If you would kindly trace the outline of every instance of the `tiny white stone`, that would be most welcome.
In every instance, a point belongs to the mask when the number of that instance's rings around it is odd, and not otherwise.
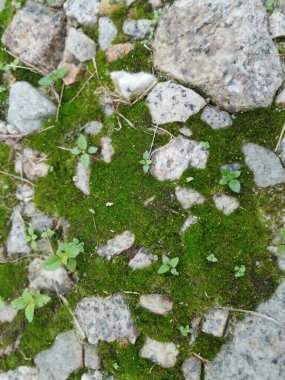
[[[76,179],[76,181],[74,181],[76,187],[80,190],[86,195],[89,195],[90,193],[90,176],[91,172],[90,168],[88,168],[84,167],[80,161],[77,163],[76,172],[76,176],[72,178]]]
[[[123,28],[123,32],[127,35],[128,35],[137,40],[143,39],[147,34],[149,34],[152,28],[152,24],[151,20],[143,19],[137,20],[133,20],[129,19],[124,21]]]
[[[173,307],[173,303],[170,297],[165,295],[157,294],[152,294],[148,295],[144,295],[140,296],[139,305],[153,313],[161,315],[166,315],[171,311]]]
[[[78,61],[83,62],[87,61],[95,57],[96,51],[96,47],[95,42],[91,39],[79,29],[71,28],[70,27],[66,41],[66,51],[74,56]]]
[[[110,137],[106,136],[100,139],[101,151],[102,158],[105,163],[110,163],[115,152],[112,144],[112,140]]]
[[[269,27],[271,35],[273,39],[276,38],[285,36],[285,14],[277,10],[273,12],[269,18]]]
[[[143,72],[135,73],[129,73],[125,71],[116,71],[111,73],[111,77],[117,90],[123,97],[128,98],[135,96],[139,96],[141,95],[157,82],[156,77],[152,74],[147,73]]]
[[[205,317],[202,327],[202,331],[207,334],[210,334],[217,337],[223,337],[229,316],[229,312],[228,310],[218,309],[213,309],[208,312]]]
[[[239,206],[239,201],[235,198],[234,197],[222,194],[217,194],[213,196],[213,199],[216,207],[226,215],[229,215],[235,211]]]
[[[181,228],[179,233],[181,234],[179,235],[183,235],[186,230],[191,226],[195,224],[197,224],[198,220],[198,218],[197,217],[193,215],[189,215],[184,222],[182,227]]]
[[[106,51],[109,47],[117,35],[118,32],[116,27],[110,17],[101,17],[99,20],[99,40],[98,40],[101,50]]]
[[[177,199],[180,203],[184,209],[188,209],[192,207],[192,206],[196,204],[200,204],[204,203],[205,199],[199,192],[193,189],[178,187],[176,187],[175,192]]]
[[[145,341],[144,345],[140,351],[139,355],[143,358],[149,359],[160,366],[164,368],[170,368],[175,366],[177,358],[179,352],[176,347],[174,343],[163,343],[159,342],[147,337]]]
[[[126,231],[119,235],[118,235],[111,239],[107,241],[106,245],[102,245],[97,247],[97,251],[98,255],[103,257],[109,260],[111,260],[111,258],[120,254],[131,247],[135,241],[135,237],[130,231]]]

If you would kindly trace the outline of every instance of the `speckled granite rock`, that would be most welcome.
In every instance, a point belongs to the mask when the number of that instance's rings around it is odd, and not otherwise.
[[[137,252],[134,257],[130,260],[128,264],[131,269],[134,270],[142,269],[150,266],[155,262],[159,259],[158,258],[157,255],[154,255],[149,252],[147,248],[143,247],[137,251]]]
[[[115,152],[115,151],[112,144],[112,140],[109,136],[105,136],[100,139],[101,151],[102,160],[106,163],[110,163]]]
[[[172,81],[165,81],[157,84],[153,90],[149,94],[146,101],[151,113],[153,122],[156,124],[163,124],[176,121],[184,122],[192,115],[200,111],[206,104],[205,100],[198,94],[192,90],[178,84]]]
[[[4,303],[5,304],[1,307],[0,308],[0,324],[3,323],[10,323],[13,321],[17,314],[17,312],[11,305]]]
[[[109,47],[117,35],[118,31],[117,28],[113,22],[110,17],[101,17],[99,20],[99,40],[98,40],[101,50],[106,51]]]
[[[204,169],[206,166],[207,160],[209,153],[206,149],[204,149],[202,144],[196,141],[189,140],[184,137],[180,136],[168,142],[168,144],[154,152],[152,156],[153,164],[151,168],[150,173],[160,181],[179,179],[186,169],[192,167],[200,169]]]
[[[33,181],[45,176],[48,174],[49,166],[46,162],[47,157],[45,154],[30,148],[22,148],[16,152],[15,163],[14,168],[15,172],[21,175],[25,175],[29,180]]]
[[[127,35],[131,37],[136,40],[140,40],[144,38],[146,35],[150,33],[152,27],[152,23],[151,20],[143,19],[137,20],[133,20],[129,19],[124,21],[123,28],[123,32]]]
[[[189,358],[184,361],[182,366],[182,370],[185,380],[200,380],[202,371],[202,366],[201,362],[198,358],[194,356],[190,356]]]
[[[37,369],[32,367],[25,366],[21,366],[14,370],[9,370],[8,372],[4,373],[0,373],[0,380],[40,380],[39,377]]]
[[[192,135],[192,131],[187,127],[185,126],[179,129],[180,134],[181,134],[186,137],[191,137]]]
[[[84,132],[90,135],[96,135],[100,133],[102,131],[103,125],[100,121],[90,121],[92,122],[88,122],[84,127]]]
[[[269,27],[272,38],[276,38],[285,36],[285,14],[277,10],[272,13],[269,18]]]
[[[231,115],[227,112],[214,107],[207,106],[203,111],[200,119],[209,125],[214,129],[221,129],[226,128],[232,125],[232,120]]]
[[[282,82],[282,74],[281,63],[274,45],[268,31],[267,16],[264,6],[260,0],[252,0],[236,2],[227,2],[223,0],[177,0],[169,7],[165,7],[159,22],[154,43],[154,64],[156,68],[169,74],[206,94],[219,107],[230,112],[235,112],[247,110],[259,107],[265,107],[272,103],[275,94]]]
[[[173,307],[173,303],[170,297],[165,295],[157,294],[152,294],[148,295],[141,295],[139,301],[139,305],[142,307],[155,314],[163,315],[167,315],[172,309]]]
[[[216,337],[223,337],[224,333],[228,320],[229,316],[229,312],[228,310],[218,309],[213,309],[208,312],[205,317],[202,326],[202,331],[207,334],[210,334]]]
[[[90,195],[90,179],[91,171],[90,167],[87,168],[83,166],[81,162],[80,161],[77,163],[76,170],[76,174],[74,178],[73,176],[73,180],[74,182],[76,187],[84,193],[82,194],[89,195]]]
[[[181,234],[179,235],[183,235],[186,231],[190,227],[198,222],[198,218],[197,217],[193,215],[189,215],[184,222],[181,228],[179,233]]]
[[[217,194],[213,196],[213,199],[216,207],[226,215],[229,215],[235,211],[239,206],[239,201],[235,198],[234,197],[223,194]]]
[[[116,71],[111,73],[111,77],[117,90],[123,97],[127,98],[141,95],[157,82],[156,77],[152,74],[147,73],[143,72],[135,73],[129,73],[125,71]]]
[[[89,343],[96,344],[101,341],[113,342],[121,338],[128,339],[133,345],[138,337],[138,332],[129,310],[126,300],[122,294],[115,294],[105,299],[98,297],[85,298],[81,301],[79,303],[76,308],[76,316],[88,339]]]
[[[162,343],[154,340],[147,337],[145,341],[144,345],[140,351],[139,355],[143,358],[149,359],[160,366],[164,368],[169,368],[174,367],[176,363],[177,357],[179,353],[174,343]]]
[[[175,194],[177,199],[184,209],[188,209],[192,207],[192,206],[196,204],[200,204],[204,203],[205,199],[199,192],[193,189],[187,188],[183,188],[178,186],[175,190]]]
[[[45,71],[51,71],[59,64],[64,47],[65,31],[65,17],[63,12],[49,8],[43,5],[31,2],[29,2],[22,9],[18,10],[11,23],[5,31],[2,37],[2,43],[13,53],[29,63],[38,67]]]
[[[25,225],[19,210],[16,206],[13,210],[11,217],[11,221],[12,225],[9,233],[8,238],[6,243],[7,253],[9,257],[22,256],[29,254],[32,251],[26,241],[26,230]]]
[[[110,46],[106,52],[106,56],[109,63],[113,62],[120,58],[125,56],[131,52],[134,48],[134,46],[133,44],[128,42],[128,43],[115,44]]]
[[[120,254],[126,250],[132,247],[133,244],[135,240],[135,236],[129,231],[126,231],[119,235],[118,235],[111,239],[107,241],[106,245],[102,245],[97,247],[97,251],[98,255],[110,260],[114,257]]]
[[[245,161],[247,166],[253,171],[254,175],[254,181],[258,187],[264,187],[273,186],[277,184],[285,183],[285,170],[282,166],[279,159],[275,153],[263,147],[256,144],[250,143],[245,143],[243,146],[243,151],[245,155]]]
[[[96,45],[94,41],[90,38],[80,29],[70,28],[68,34],[66,41],[65,50],[65,54],[64,52],[65,57],[69,55],[73,56],[76,60],[82,63],[87,61],[95,57],[96,53]],[[70,56],[66,61],[71,61]]]
[[[88,26],[92,26],[97,23],[97,19],[99,12],[100,4],[100,0],[67,0],[64,6],[65,12],[68,17],[74,19],[83,25]]]
[[[88,343],[83,346],[84,351],[84,366],[87,368],[91,369],[96,370],[101,368],[101,361],[99,355],[99,350],[98,346],[91,344]]]

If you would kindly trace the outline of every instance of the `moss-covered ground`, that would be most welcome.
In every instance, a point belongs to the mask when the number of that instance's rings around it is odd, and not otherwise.
[[[111,64],[107,64],[104,53],[98,51],[96,59],[99,76],[92,79],[75,101],[70,102],[84,82],[65,89],[58,122],[50,119],[44,127],[55,127],[25,138],[22,143],[46,153],[52,169],[48,176],[36,182],[36,206],[49,215],[67,218],[71,226],[69,235],[85,242],[85,253],[78,257],[78,286],[67,298],[72,308],[85,296],[99,295],[103,297],[119,291],[126,293],[134,317],[142,335],[134,346],[115,343],[101,343],[100,350],[105,368],[118,379],[135,380],[150,378],[156,380],[182,380],[180,369],[182,361],[193,351],[209,360],[218,352],[223,340],[200,334],[194,346],[190,347],[189,340],[181,335],[178,327],[190,324],[192,319],[217,304],[252,310],[257,304],[271,295],[279,283],[280,277],[275,258],[266,250],[272,236],[269,223],[265,222],[264,213],[277,218],[284,205],[281,186],[274,190],[263,190],[255,188],[252,174],[245,165],[241,148],[244,141],[254,142],[272,149],[276,145],[284,120],[282,112],[276,106],[236,115],[232,128],[215,132],[200,120],[199,114],[190,118],[185,124],[193,133],[193,139],[210,142],[209,157],[206,170],[187,169],[179,181],[161,183],[143,171],[139,162],[144,151],[149,149],[154,133],[149,130],[151,119],[147,106],[141,101],[134,105],[121,105],[117,110],[133,123],[136,129],[131,128],[121,119],[122,129],[118,130],[117,114],[105,118],[95,91],[103,84],[110,87],[109,71],[123,69],[131,72],[152,71],[151,52],[139,42],[129,55]],[[0,325],[0,348],[21,334],[21,343],[18,351],[0,360],[0,369],[5,370],[22,365],[32,365],[35,354],[50,346],[59,332],[72,328],[72,321],[66,308],[53,295],[51,303],[37,311],[34,321],[29,324],[20,313],[12,325]],[[91,120],[100,120],[105,124],[101,135],[89,139],[92,144],[99,146],[99,138],[104,135],[110,135],[116,152],[109,165],[96,160],[92,163],[91,195],[87,197],[74,187],[73,181],[76,159],[58,147],[73,147],[81,127]],[[133,250],[109,263],[96,255],[96,245],[124,231],[131,230],[136,236],[134,249],[144,246],[160,258],[164,254],[181,258],[178,265],[179,276],[156,274],[162,259],[148,269],[132,272],[128,266],[127,258]],[[212,196],[219,191],[232,192],[219,185],[221,164],[241,163],[241,192],[238,197],[241,207],[230,216],[225,216],[214,207]],[[173,341],[179,346],[180,354],[176,367],[165,370],[138,356],[145,335],[161,341]],[[27,261],[0,265],[0,294],[6,301],[17,297],[28,284]],[[191,227],[181,239],[179,231],[189,212],[183,211],[173,195],[176,185],[194,188],[206,197],[206,203],[190,210],[199,217],[199,223]],[[14,203],[15,180],[0,174],[0,244],[4,243],[9,227],[9,215]],[[160,293],[170,295],[174,301],[174,309],[168,317],[156,316],[139,307],[137,294]],[[0,142],[0,168],[13,174],[13,162],[8,146]],[[143,1],[138,1],[129,11],[133,17],[153,18],[150,7]],[[26,80],[37,86],[39,76],[23,69],[13,72],[17,80]],[[0,16],[0,36],[13,12],[10,4]],[[112,16],[119,29],[127,15],[127,8],[119,8]],[[6,116],[8,89],[0,93],[0,119]],[[238,280],[234,276],[234,266],[246,265],[246,275]],[[163,127],[176,136],[183,123],[173,123]],[[157,134],[154,147],[159,147],[169,141],[169,136]],[[0,64],[12,61],[7,54],[0,50]],[[218,259],[218,263],[210,263],[205,259],[212,252]],[[88,28],[87,33],[95,39],[98,33],[96,28]],[[145,208],[144,201],[155,195],[154,202]],[[119,34],[117,42],[125,41],[126,37]],[[77,372],[71,379],[79,379],[82,372]],[[189,184],[185,179],[190,176],[195,179]],[[90,208],[94,209],[95,229]],[[107,202],[115,203],[112,207],[106,207]],[[114,363],[118,363],[118,369],[114,370]],[[95,69],[89,64],[90,73]]]

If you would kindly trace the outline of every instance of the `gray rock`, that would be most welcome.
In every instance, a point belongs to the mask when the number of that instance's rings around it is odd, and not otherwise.
[[[275,46],[268,32],[267,15],[261,0],[252,0],[236,2],[226,2],[222,0],[214,0],[210,2],[206,0],[179,0],[163,10],[157,29],[154,44],[154,64],[156,68],[171,75],[181,81],[202,92],[221,108],[231,112],[243,111],[259,107],[265,107],[272,103],[275,94],[282,82],[282,74],[281,63]]]
[[[78,61],[82,63],[87,61],[95,57],[96,53],[96,45],[94,41],[90,38],[80,29],[70,28],[68,34],[66,41],[65,50],[65,56],[70,55],[74,57]],[[68,59],[69,62],[72,59]]]
[[[110,163],[115,152],[115,151],[112,144],[112,140],[110,137],[106,136],[100,139],[101,151],[102,158],[105,163]]]
[[[73,179],[74,182],[76,187],[84,193],[82,194],[89,195],[90,195],[90,179],[91,171],[90,167],[87,168],[84,166],[82,164],[79,160],[76,167],[76,174],[74,178]]]
[[[123,31],[126,35],[131,36],[134,40],[139,40],[143,39],[146,35],[150,33],[152,28],[152,24],[151,20],[143,19],[137,20],[133,20],[129,19],[125,21],[124,22],[123,27]]]
[[[228,344],[224,345],[219,353],[211,363],[208,363],[205,369],[205,380],[224,380],[225,378],[238,380],[249,379],[260,379],[264,380],[281,379],[285,371],[284,353],[285,349],[285,328],[279,326],[273,322],[257,316],[248,316],[237,324],[234,333],[233,338]],[[285,314],[285,282],[283,282],[270,299],[258,307],[257,311],[271,317],[284,326]]]
[[[234,197],[223,194],[217,194],[213,196],[213,199],[216,207],[226,215],[229,215],[235,211],[239,206],[239,201],[235,198]]]
[[[165,295],[157,294],[152,294],[148,295],[144,295],[140,296],[139,305],[144,308],[153,313],[161,315],[166,315],[171,311],[173,307],[173,303],[170,297]]]
[[[70,374],[83,367],[82,358],[82,347],[75,334],[74,331],[68,331],[58,335],[52,347],[37,354],[34,361],[39,370],[39,380],[66,380],[69,378]]]
[[[277,10],[272,13],[269,18],[269,27],[272,38],[284,37],[285,35],[285,14]]]
[[[254,181],[258,187],[262,187],[275,186],[273,185],[284,183],[285,181],[285,171],[280,162],[279,158],[271,151],[261,146],[251,143],[245,143],[243,146],[243,152],[245,155],[245,161],[247,166],[253,171],[254,175]]]
[[[98,346],[91,344],[88,343],[84,345],[84,366],[87,368],[91,369],[96,370],[101,368],[101,361],[99,355],[99,350]]]
[[[280,147],[280,155],[281,161],[284,167],[285,165],[285,137],[281,140]]]
[[[275,100],[275,103],[283,105],[285,105],[285,87],[277,96]]]
[[[125,338],[134,344],[138,336],[138,332],[132,317],[128,306],[124,296],[121,294],[115,294],[105,299],[98,297],[85,298],[76,306],[76,315],[78,320],[88,339],[89,343],[96,344],[101,341],[113,342],[121,338]]]
[[[34,230],[41,232],[43,232],[49,229],[53,229],[54,221],[52,220],[54,219],[49,216],[43,213],[38,211],[32,217],[30,224]]]
[[[155,9],[160,7],[164,4],[162,4],[162,0],[148,0],[148,2],[152,5],[153,9]]]
[[[97,247],[97,251],[98,255],[107,259],[110,260],[114,257],[120,254],[126,250],[132,247],[133,244],[135,240],[135,236],[129,231],[126,231],[119,235],[118,235],[111,239],[107,241],[106,245],[102,245]]]
[[[184,222],[182,227],[181,228],[179,233],[181,234],[179,235],[183,235],[189,227],[193,225],[198,223],[198,219],[197,217],[193,215],[189,215]]]
[[[166,145],[156,150],[152,156],[153,164],[151,167],[150,173],[160,181],[179,179],[185,170],[192,167],[199,169],[204,169],[206,166],[207,160],[209,153],[205,148],[204,150],[202,143],[185,138],[185,137],[180,136],[174,139],[173,139]]]
[[[12,224],[10,232],[8,236],[7,243],[6,242],[7,253],[9,257],[22,256],[29,254],[32,251],[26,241],[26,232],[25,225],[19,210],[16,206],[13,210],[11,217],[11,222]]]
[[[202,331],[207,334],[210,334],[216,337],[223,337],[224,333],[228,320],[229,316],[229,312],[228,310],[218,309],[213,309],[208,312],[205,317],[202,326]]]
[[[101,50],[106,51],[109,47],[117,35],[118,31],[115,25],[111,19],[110,17],[101,17],[99,20],[99,40],[98,40]]]
[[[25,175],[29,180],[33,181],[46,176],[48,173],[49,167],[46,163],[47,156],[43,153],[37,151],[30,148],[23,148],[16,152],[15,163],[14,168],[15,172],[21,175]]]
[[[145,341],[144,345],[140,351],[139,355],[143,358],[149,359],[153,362],[164,368],[170,368],[175,366],[177,358],[179,352],[176,347],[174,343],[162,343],[154,340],[147,337]]]
[[[178,186],[175,190],[175,194],[177,199],[184,209],[188,209],[192,207],[192,206],[196,204],[200,204],[204,203],[205,199],[199,192],[193,189],[187,188],[183,188]]]
[[[11,23],[5,31],[2,37],[2,43],[13,53],[18,56],[23,60],[38,67],[44,71],[50,71],[57,67],[61,59],[64,47],[65,31],[65,17],[63,12],[38,4],[29,1],[22,9],[18,10]],[[27,104],[31,97],[27,96],[25,100]]]
[[[0,373],[0,380],[40,380],[39,378],[37,369],[32,367],[25,366],[21,366],[13,370],[9,370],[8,372],[4,373],[5,372]]]
[[[25,203],[27,203],[33,200],[34,198],[34,188],[26,184],[22,185],[17,186],[16,193],[16,198],[21,201]]]
[[[112,376],[109,376],[105,375],[102,371],[96,370],[93,373],[83,374],[81,378],[81,380],[114,380],[116,379]]]
[[[221,129],[226,128],[232,125],[232,120],[231,115],[227,112],[214,107],[207,106],[203,111],[201,116],[201,120],[208,124],[210,126],[214,129]]]
[[[149,252],[147,248],[143,247],[137,251],[137,252],[134,257],[130,260],[128,264],[131,269],[134,270],[142,269],[150,266],[158,260],[158,259],[157,255],[154,255]]]
[[[156,124],[163,124],[178,121],[184,122],[192,115],[200,111],[206,104],[205,100],[198,94],[192,90],[178,84],[172,81],[165,81],[157,84],[147,97],[146,103],[149,107],[153,122]]]
[[[5,7],[6,0],[0,0],[0,12],[2,12],[2,11]]]
[[[17,314],[17,312],[13,307],[8,304],[4,303],[5,304],[1,307],[0,308],[0,323],[10,323],[13,321]],[[0,378],[1,380],[1,376]]]
[[[182,370],[185,380],[200,380],[202,372],[202,365],[200,360],[195,356],[190,356],[189,358],[184,361],[182,366]]]
[[[87,26],[92,26],[96,24],[99,12],[100,4],[100,0],[67,0],[64,6],[65,12],[68,17],[77,20],[81,24]]]
[[[179,129],[180,134],[184,135],[186,137],[190,137],[192,136],[192,132],[189,128],[185,127],[183,127]]]
[[[56,108],[52,102],[41,92],[28,83],[26,82],[17,82],[10,88],[8,114],[7,119],[9,123],[15,126],[19,130],[21,134],[30,134],[40,129],[46,119],[53,116],[56,112]]]
[[[144,93],[150,88],[157,82],[156,77],[152,74],[147,73],[143,72],[135,73],[129,73],[125,71],[116,71],[111,73],[111,77],[117,90],[123,97],[128,98],[141,95]]]
[[[84,126],[84,132],[87,134],[92,135],[96,135],[100,133],[102,131],[103,125],[100,121],[92,121],[88,123]]]

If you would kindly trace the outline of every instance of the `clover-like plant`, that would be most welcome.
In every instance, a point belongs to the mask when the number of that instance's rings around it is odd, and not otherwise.
[[[285,228],[284,228],[280,230],[280,234],[282,239],[282,244],[278,246],[278,253],[281,254],[285,254]]]
[[[170,259],[167,256],[163,255],[162,257],[162,261],[163,263],[159,269],[158,272],[158,274],[163,274],[169,272],[173,275],[177,276],[179,274],[176,269],[177,266],[179,261],[179,258],[177,257]]]
[[[79,254],[84,252],[84,243],[79,241],[79,240],[75,238],[70,242],[66,242],[60,243],[57,250],[55,254],[47,259],[43,264],[43,268],[48,271],[52,271],[64,266],[73,273],[76,268],[76,261],[75,259]]]
[[[187,337],[191,332],[192,334],[192,328],[188,325],[184,326],[180,326],[180,328],[179,329],[183,337]]]
[[[241,188],[241,186],[240,181],[236,178],[239,178],[241,174],[241,171],[235,170],[233,170],[229,168],[222,168],[220,169],[222,176],[222,177],[219,183],[224,186],[227,185],[228,185],[230,189],[236,193],[239,193]]]
[[[212,263],[218,262],[218,261],[217,257],[213,254],[211,254],[206,257],[206,259],[210,262],[214,262]]]
[[[41,235],[42,238],[52,238],[55,233],[55,232],[49,229],[46,229],[48,230],[42,232]]]
[[[22,296],[14,300],[13,300],[11,304],[14,309],[18,311],[24,309],[25,311],[25,315],[26,319],[31,323],[34,317],[34,313],[36,308],[40,308],[47,304],[50,300],[50,297],[46,295],[38,293],[36,290],[32,289],[28,290],[24,290]]]
[[[30,226],[28,229],[28,234],[26,236],[26,242],[29,243],[32,249],[36,249],[36,242],[38,238],[38,236],[35,232],[33,228]]]
[[[69,70],[65,67],[61,67],[63,68],[59,68],[48,75],[40,79],[38,83],[42,86],[49,86],[53,84],[55,82],[64,78],[68,71]]]
[[[145,151],[143,155],[143,159],[138,162],[142,165],[143,165],[143,171],[146,173],[148,173],[151,165],[153,162],[150,157],[151,157],[149,151]]]
[[[239,266],[236,266],[234,269],[235,273],[235,277],[237,278],[244,277],[246,271],[246,267],[243,265]]]
[[[77,146],[72,149],[71,150],[71,154],[76,156],[80,156],[79,161],[80,159],[81,164],[86,168],[88,168],[90,164],[90,154],[95,154],[98,150],[98,148],[93,146],[89,147],[88,146],[87,140],[83,134],[80,134],[80,135],[77,141]]]

